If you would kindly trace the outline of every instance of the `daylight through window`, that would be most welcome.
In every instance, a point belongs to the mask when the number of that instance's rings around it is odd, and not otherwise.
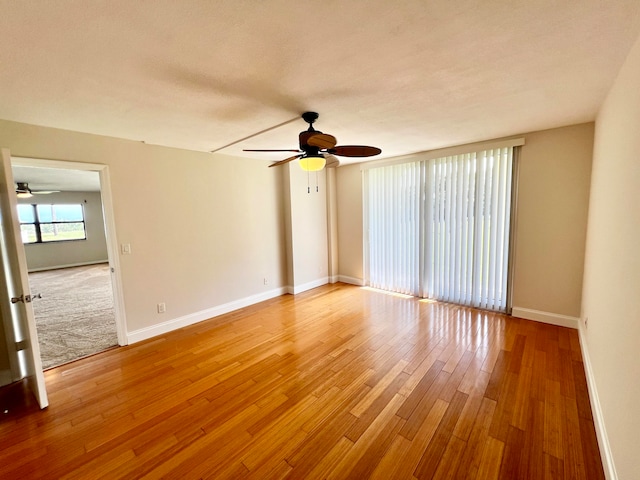
[[[18,204],[18,211],[22,240],[24,244],[80,240],[86,240],[86,232],[83,208],[82,204]]]
[[[505,311],[508,307],[507,302],[513,148],[505,147],[368,169],[366,201],[367,242],[366,283],[371,286],[391,291],[493,310]]]

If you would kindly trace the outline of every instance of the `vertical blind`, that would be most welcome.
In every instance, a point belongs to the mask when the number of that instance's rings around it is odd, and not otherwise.
[[[422,166],[417,162],[374,169],[369,171],[369,257],[369,285],[373,287],[416,296],[420,290],[420,217],[421,205],[420,186],[423,170]]]
[[[371,169],[367,170],[366,214],[368,233],[366,280],[373,287],[450,302],[494,310],[504,311],[507,306],[507,293],[513,153],[513,147],[507,147]]]

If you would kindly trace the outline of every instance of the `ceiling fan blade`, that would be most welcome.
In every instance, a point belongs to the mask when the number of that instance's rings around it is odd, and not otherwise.
[[[270,165],[269,166],[269,167],[273,167],[277,166],[290,162],[299,158],[303,156],[302,154],[299,154],[280,161],[278,161]]]
[[[58,193],[61,191],[31,191],[32,194],[47,194]]]
[[[312,146],[318,147],[322,149],[330,149],[336,146],[337,141],[335,137],[328,134],[318,133],[311,136],[307,139],[307,145]]]
[[[243,151],[250,152],[291,152],[302,153],[302,151],[301,150],[293,149],[243,149]]]
[[[337,146],[333,148],[328,149],[327,152],[331,154],[342,156],[351,157],[366,157],[373,156],[377,155],[381,153],[381,149],[374,147],[370,146],[352,145],[346,145],[342,146]]]
[[[338,167],[340,163],[339,159],[332,155],[328,154],[329,155],[325,155],[326,163],[325,168],[333,168]]]

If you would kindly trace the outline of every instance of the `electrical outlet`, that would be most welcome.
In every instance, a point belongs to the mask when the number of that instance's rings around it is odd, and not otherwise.
[[[263,278],[263,283],[266,287],[269,283],[268,280],[265,276],[265,278]]]
[[[157,304],[157,312],[160,313],[165,313],[166,311],[166,306],[164,302]]]

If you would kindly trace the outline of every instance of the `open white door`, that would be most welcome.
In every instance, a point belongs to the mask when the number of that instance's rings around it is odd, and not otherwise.
[[[14,374],[15,379],[26,378],[41,408],[45,408],[48,404],[34,314],[31,303],[32,299],[29,287],[26,259],[17,214],[17,201],[15,195],[10,153],[8,149],[1,149],[0,184],[0,252],[2,259],[2,266],[0,273],[0,301],[8,306],[4,311],[10,312],[13,338],[7,338],[7,342],[14,342],[15,347],[8,350],[18,358],[12,359],[12,364],[17,366],[17,370]]]

